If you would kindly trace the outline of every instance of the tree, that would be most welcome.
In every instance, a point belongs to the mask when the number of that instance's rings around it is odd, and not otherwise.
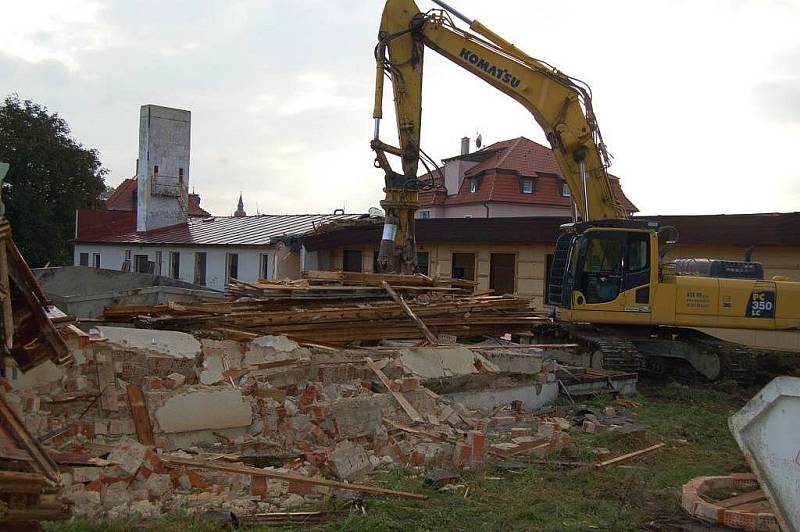
[[[13,239],[31,267],[39,267],[49,263],[55,265],[72,264],[69,241],[75,236],[75,209],[101,206],[100,196],[105,190],[104,176],[109,172],[101,164],[97,150],[86,148],[70,136],[69,125],[56,113],[49,113],[47,108],[28,100],[21,101],[15,94],[6,98],[0,107],[0,160],[10,164],[3,191],[7,219],[11,223]]]

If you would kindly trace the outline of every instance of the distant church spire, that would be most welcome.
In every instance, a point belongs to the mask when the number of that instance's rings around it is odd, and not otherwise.
[[[244,209],[242,195],[240,191],[240,196],[238,202],[237,210],[235,212],[233,216],[236,217],[245,217],[246,213]]]

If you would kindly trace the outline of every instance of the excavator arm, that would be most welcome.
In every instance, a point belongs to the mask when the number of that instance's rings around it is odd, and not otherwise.
[[[385,171],[386,199],[382,204],[387,214],[378,262],[382,270],[412,273],[415,264],[414,233],[414,217],[418,202],[417,192],[420,184],[417,180],[420,146],[423,62],[425,47],[430,48],[516,100],[526,108],[544,131],[570,190],[577,213],[583,221],[627,218],[626,212],[614,196],[607,173],[609,159],[592,110],[590,90],[585,84],[526,54],[476,20],[469,19],[442,1],[432,0],[442,8],[422,13],[413,0],[386,0],[376,50],[376,86],[374,111],[375,127],[372,147],[376,153],[376,165]],[[390,146],[379,139],[384,80],[387,76],[392,81],[400,146]],[[401,157],[402,174],[391,168],[387,154]],[[469,24],[469,31],[458,28],[452,20],[451,15]]]

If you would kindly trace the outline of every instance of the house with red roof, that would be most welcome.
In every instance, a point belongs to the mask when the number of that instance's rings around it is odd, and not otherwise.
[[[444,160],[443,168],[424,175],[419,179],[435,184],[432,188],[419,194],[421,206],[417,214],[417,218],[455,218],[472,217],[477,218],[543,216],[570,216],[572,211],[570,191],[562,175],[551,149],[524,137],[520,137],[494,143],[476,151],[469,152],[469,138],[462,139],[462,154]],[[616,176],[610,176],[612,188],[616,197],[630,214],[638,212],[637,207],[626,197]]]

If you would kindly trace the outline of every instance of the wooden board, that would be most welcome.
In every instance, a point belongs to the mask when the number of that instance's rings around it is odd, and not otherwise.
[[[264,477],[343,489],[347,490],[420,500],[426,500],[427,496],[419,494],[351,483],[335,481],[319,478],[312,478],[248,466],[189,459],[163,455],[159,457],[164,463],[245,474]]]
[[[143,393],[140,387],[134,384],[128,384],[126,389],[128,396],[128,400],[134,422],[138,440],[144,445],[149,446],[154,446],[155,444],[151,421],[149,415],[146,405]]]
[[[96,353],[97,382],[101,395],[100,401],[102,409],[110,411],[118,411],[119,409],[115,375],[113,361],[108,353]]]
[[[366,363],[378,377],[387,389],[395,398],[403,409],[414,422],[423,422],[424,418],[421,415],[408,401],[400,392],[393,391],[390,386],[390,382],[387,376],[383,372],[370,357],[366,357]]]

